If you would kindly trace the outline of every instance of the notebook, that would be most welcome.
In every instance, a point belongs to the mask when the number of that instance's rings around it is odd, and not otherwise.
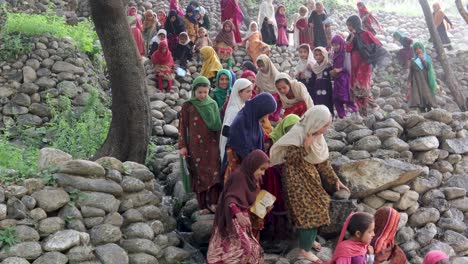
[[[277,198],[270,193],[264,190],[261,190],[258,194],[256,198],[256,200],[253,205],[250,209],[251,212],[256,215],[260,218],[262,219],[266,216],[267,212],[267,208],[273,205],[276,199]]]

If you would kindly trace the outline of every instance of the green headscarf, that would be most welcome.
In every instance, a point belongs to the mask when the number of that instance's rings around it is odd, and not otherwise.
[[[216,77],[216,83],[217,87],[212,91],[213,96],[214,94],[214,99],[216,102],[219,108],[222,109],[226,100],[227,95],[231,92],[232,86],[231,82],[232,78],[231,72],[230,71],[226,69],[221,69],[223,70],[218,71]],[[227,88],[223,89],[219,87],[219,80],[222,74],[226,75],[229,79],[229,83]]]
[[[299,123],[300,119],[301,118],[297,115],[293,114],[289,114],[279,123],[269,135],[273,142],[274,143],[277,141],[289,131],[295,124]]]
[[[196,87],[201,84],[205,84],[210,88],[210,82],[207,78],[203,76],[199,76],[193,81],[192,86],[192,96],[187,102],[195,106],[203,120],[207,126],[209,130],[214,131],[220,131],[222,125],[219,110],[215,101],[209,96],[208,96],[202,101],[196,98],[195,93]]]
[[[398,31],[395,31],[393,34],[394,39],[395,37],[399,37],[398,39],[400,43],[400,44],[404,46],[404,42],[402,41],[404,41],[403,36],[404,38],[403,34]]]
[[[415,49],[420,48],[423,52],[423,54],[425,58],[425,60],[428,66],[427,68],[428,80],[428,84],[432,93],[436,95],[437,89],[437,87],[436,78],[431,57],[426,53],[424,45],[420,42],[416,42],[413,44],[413,48],[414,54],[415,56],[413,60],[420,69],[422,70],[424,69],[424,65],[421,60],[418,56]]]

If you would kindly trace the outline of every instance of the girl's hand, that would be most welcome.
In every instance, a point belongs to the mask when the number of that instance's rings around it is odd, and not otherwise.
[[[373,255],[374,253],[374,248],[373,247],[369,245],[368,247],[368,251],[367,249],[369,255]]]
[[[425,61],[425,58],[423,54],[419,54],[419,56],[418,57],[422,60],[420,61]]]
[[[351,193],[348,187],[346,187],[339,179],[336,184],[336,191],[338,191],[342,189],[346,190],[347,192]]]
[[[251,225],[249,217],[247,217],[242,213],[240,212],[235,215],[235,217],[236,217],[238,221],[241,226],[241,227],[245,228],[249,228]]]
[[[271,210],[275,207],[273,205],[266,208],[267,213],[271,212]]]
[[[180,155],[184,157],[187,156],[187,151],[188,153],[187,148],[183,147],[185,148],[181,148],[179,151]]]

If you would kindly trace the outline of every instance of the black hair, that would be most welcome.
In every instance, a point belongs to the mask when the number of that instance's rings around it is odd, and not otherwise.
[[[358,212],[352,216],[348,224],[347,230],[351,236],[355,235],[358,230],[361,234],[365,232],[374,221],[374,217],[370,214],[363,212]]]

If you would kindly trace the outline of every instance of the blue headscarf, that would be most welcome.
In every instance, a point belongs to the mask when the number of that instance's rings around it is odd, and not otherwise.
[[[259,120],[264,116],[274,112],[277,106],[274,97],[269,93],[261,93],[252,99],[247,101],[244,106],[235,118],[229,129],[229,134],[227,143],[227,147],[229,147],[243,160],[249,153],[255,149],[259,149],[264,150],[264,136],[262,127]]]
[[[192,5],[188,5],[186,9],[185,17],[191,22],[198,25],[197,16],[198,12]],[[192,16],[189,16],[188,13],[192,13]]]

